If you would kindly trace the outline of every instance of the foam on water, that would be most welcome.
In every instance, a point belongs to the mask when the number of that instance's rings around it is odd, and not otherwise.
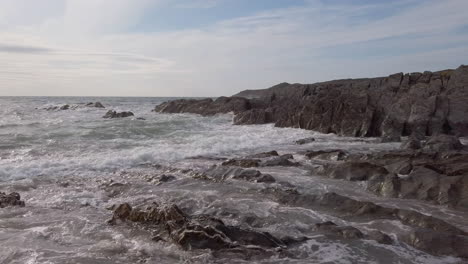
[[[311,232],[311,225],[329,220],[342,225],[351,225],[369,229],[383,224],[392,229],[404,231],[406,227],[395,221],[356,224],[324,213],[304,208],[284,206],[258,194],[263,184],[234,181],[221,184],[196,180],[184,175],[177,175],[177,180],[160,186],[148,182],[145,176],[157,173],[154,164],[170,165],[179,168],[196,168],[210,165],[209,161],[186,158],[201,156],[228,157],[277,150],[282,154],[300,150],[341,148],[350,151],[370,151],[375,148],[390,149],[399,147],[398,143],[377,144],[375,139],[343,138],[290,128],[276,128],[272,125],[233,126],[231,114],[208,117],[186,114],[161,114],[150,112],[155,105],[170,98],[0,98],[0,191],[19,191],[27,207],[0,209],[0,263],[110,263],[231,263],[231,259],[215,259],[206,251],[184,251],[170,243],[155,243],[148,232],[131,226],[110,226],[106,224],[112,213],[107,208],[115,204],[126,202],[136,205],[150,201],[175,203],[190,214],[206,213],[220,218],[228,224],[245,226],[248,219],[255,219],[253,225],[257,230],[270,232],[276,236],[295,235],[313,237],[309,241],[292,249],[293,258],[276,255],[260,263],[390,263],[457,263],[458,259],[447,257],[434,257],[402,244],[385,246],[369,241],[348,241],[331,240]],[[391,199],[380,200],[369,196],[353,183],[314,177],[305,168],[262,168],[262,172],[271,174],[279,181],[284,181],[294,185],[303,193],[318,193],[328,191],[345,192],[350,196],[393,205]],[[399,205],[437,213],[462,224],[463,215],[447,209],[418,205],[418,202],[409,201]],[[102,118],[106,110],[133,111],[136,118],[106,120]],[[312,136],[316,138],[315,142],[303,146],[293,145],[294,140]],[[101,101],[107,109],[87,108],[83,103]],[[76,109],[48,111],[44,108],[69,104]],[[109,182],[119,183],[118,196],[113,195]],[[237,259],[237,263],[252,263]],[[147,120],[135,120],[140,116]]]

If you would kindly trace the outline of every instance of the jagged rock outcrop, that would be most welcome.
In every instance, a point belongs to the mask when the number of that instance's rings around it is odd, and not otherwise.
[[[15,192],[8,194],[1,192],[0,193],[0,208],[8,207],[11,206],[15,206],[24,207],[25,205],[24,201],[21,200],[20,194]]]
[[[152,229],[158,236],[155,240],[170,241],[180,246],[185,250],[206,249],[210,249],[215,251],[235,249],[248,251],[254,248],[258,250],[263,250],[279,248],[285,248],[292,242],[290,237],[286,242],[268,233],[245,229],[235,226],[230,226],[225,224],[219,219],[206,215],[189,215],[185,213],[176,205],[159,205],[154,203],[144,210],[136,208],[132,208],[127,202],[118,206],[114,211],[113,218],[108,222],[111,224],[116,224],[120,221],[126,221],[140,223]]]
[[[131,112],[118,112],[110,110],[102,117],[105,118],[122,118],[126,117],[133,116],[135,115]]]
[[[442,133],[468,136],[468,103],[468,66],[461,66],[455,70],[405,74],[399,73],[384,77],[365,79],[354,79],[338,80],[307,85],[283,83],[268,89],[242,92],[230,98],[222,97],[215,100],[210,99],[196,100],[179,100],[165,103],[154,108],[156,112],[175,113],[185,112],[206,115],[230,112],[235,112],[234,124],[253,124],[274,123],[279,127],[294,127],[347,136],[367,137],[372,136],[381,136],[387,138],[398,138],[402,136],[413,135],[418,138]]]

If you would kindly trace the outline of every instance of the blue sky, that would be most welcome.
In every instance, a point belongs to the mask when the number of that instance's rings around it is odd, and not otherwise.
[[[468,0],[397,0],[393,1],[369,0],[348,1],[342,0],[40,0],[0,0],[0,95],[155,96],[208,96],[231,95],[241,90],[266,88],[282,81],[308,83],[339,78],[352,78],[384,76],[394,73],[455,68],[468,61]]]

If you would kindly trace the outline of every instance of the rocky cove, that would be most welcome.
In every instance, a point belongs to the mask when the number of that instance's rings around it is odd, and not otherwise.
[[[310,263],[466,263],[468,259],[468,182],[467,110],[468,67],[462,66],[455,70],[393,75],[383,78],[333,81],[309,85],[281,84],[265,90],[244,91],[234,96],[214,99],[173,99],[158,103],[151,114],[147,103],[115,104],[112,100],[102,103],[61,103],[38,108],[37,115],[53,116],[49,122],[63,130],[62,120],[68,120],[73,128],[69,135],[81,134],[78,138],[69,139],[79,151],[88,151],[78,160],[66,160],[64,169],[47,159],[36,169],[36,160],[54,152],[39,152],[27,165],[33,173],[51,167],[47,174],[0,181],[1,246],[6,249],[0,258],[4,263],[19,263],[31,260],[57,263]],[[197,141],[212,140],[202,146],[219,144],[220,151],[189,152]],[[130,152],[144,147],[152,149],[134,158]],[[80,156],[75,152],[58,152],[57,157]],[[3,162],[1,175],[13,174]],[[26,167],[27,156],[18,158],[20,167]],[[222,148],[227,144],[248,146],[241,148]],[[203,127],[203,134],[196,134],[192,130]],[[180,157],[163,159],[180,151]],[[67,131],[61,131],[56,137],[62,138]],[[74,148],[60,146],[60,151]],[[36,127],[37,123],[28,123],[28,127]],[[3,155],[5,161],[16,162]],[[162,138],[150,138],[159,133]]]

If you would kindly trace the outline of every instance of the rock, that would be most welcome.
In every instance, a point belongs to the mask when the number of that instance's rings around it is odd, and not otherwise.
[[[401,149],[416,150],[421,149],[422,147],[421,142],[419,140],[414,137],[411,137],[401,145]]]
[[[315,224],[314,229],[314,230],[323,232],[329,235],[337,236],[342,238],[349,239],[359,239],[364,238],[364,234],[358,229],[350,226],[338,226],[332,222],[329,221],[327,222]]]
[[[370,219],[389,219],[398,220],[405,224],[415,227],[427,228],[436,231],[446,232],[457,235],[467,235],[466,232],[440,219],[420,213],[416,211],[394,208],[389,208],[366,201],[361,201],[335,193],[331,192],[320,195],[302,194],[293,189],[267,188],[261,191],[262,193],[282,204],[293,206],[298,206],[315,210],[319,209],[326,210],[333,215],[337,215],[349,219],[363,219],[367,221]]]
[[[441,135],[437,135],[430,137],[424,145],[423,149],[425,150],[438,152],[451,151],[458,151],[463,149],[464,147],[463,145],[457,137],[453,136],[440,134]]]
[[[61,105],[60,110],[69,110],[70,109],[70,105],[67,104],[62,106]]]
[[[306,144],[310,143],[315,142],[315,138],[311,137],[307,138],[306,138],[295,141],[295,144],[300,145]]]
[[[265,152],[252,155],[251,155],[246,158],[257,159],[266,158],[270,157],[279,156],[278,152],[276,151],[271,151],[269,152]]]
[[[121,112],[119,113],[115,111],[110,110],[102,117],[105,118],[122,118],[132,116],[134,116],[135,115],[131,112]]]
[[[94,103],[92,102],[88,103],[85,105],[88,107],[102,108],[106,108],[101,104],[103,103],[97,102]]]
[[[140,117],[136,118],[138,120],[143,120],[143,121],[147,119]]]
[[[159,240],[171,241],[186,250],[203,249],[219,250],[236,248],[241,249],[248,248],[253,246],[266,249],[273,248],[285,248],[286,244],[281,240],[268,233],[226,225],[220,220],[208,215],[187,215],[175,205],[162,206],[155,203],[144,210],[136,209],[132,209],[130,205],[126,204],[121,204],[115,211],[111,223],[117,223],[117,220],[136,222],[148,226],[158,233]]]
[[[176,177],[172,175],[168,175],[164,174],[160,176],[158,180],[160,184],[176,180]]]
[[[259,182],[266,183],[271,183],[276,181],[271,175],[266,174],[262,174],[260,171],[251,169],[245,169],[233,167],[225,166],[214,166],[203,172],[195,177],[199,178],[212,180],[217,182],[221,182],[230,179],[243,180],[247,181],[261,183]]]
[[[206,116],[214,115],[220,113],[226,113],[230,112],[239,113],[250,109],[250,105],[249,100],[239,97],[220,97],[215,100],[209,99],[210,98],[200,100],[188,99],[182,99],[166,102],[159,105],[155,107],[154,112],[167,113],[191,113],[198,114]]]
[[[464,258],[468,258],[468,237],[466,236],[434,231],[429,229],[419,228],[412,232],[407,240],[407,243],[416,248],[434,255],[447,255]]]
[[[382,166],[375,164],[367,162],[346,162],[346,163],[335,165],[329,165],[328,169],[325,170],[328,177],[336,179],[344,179],[352,181],[362,181],[367,180],[371,178],[388,175],[386,174],[390,173]]]
[[[389,135],[385,136],[381,137],[381,138],[380,142],[383,143],[397,142],[401,142],[401,137],[398,135]]]
[[[317,151],[310,151],[306,152],[305,156],[310,159],[316,159],[334,161],[340,161],[345,159],[348,155],[345,151],[341,150],[321,150]]]
[[[231,159],[222,163],[223,166],[236,166],[246,168],[254,167],[258,167],[260,162],[260,160],[256,159]]]
[[[281,156],[276,157],[272,157],[265,160],[260,163],[260,166],[268,167],[271,166],[299,166],[299,163],[297,163],[289,160],[294,158],[293,157],[291,154],[286,154]]]
[[[1,192],[0,193],[0,208],[3,208],[11,206],[15,206],[24,207],[25,205],[24,201],[22,201],[19,193],[13,192],[9,194],[8,194]]]
[[[178,100],[161,104],[154,109],[158,112],[173,113],[185,112],[212,115],[218,113],[235,112],[234,124],[256,124],[273,123],[278,127],[293,127],[346,136],[361,137],[382,137],[383,141],[400,141],[400,137],[413,135],[418,138],[444,133],[468,137],[468,104],[468,66],[461,66],[455,70],[406,74],[400,73],[378,78],[337,80],[312,84],[293,84],[283,83],[267,89],[242,92],[232,97],[222,97],[215,100],[210,99],[196,100]]]
[[[100,102],[96,102],[95,104],[94,102],[94,107],[99,108],[105,108],[103,104]]]
[[[369,232],[366,234],[366,238],[372,240],[374,240],[381,244],[386,244],[388,245],[393,244],[393,239],[389,236],[379,231],[374,230],[374,231]]]

